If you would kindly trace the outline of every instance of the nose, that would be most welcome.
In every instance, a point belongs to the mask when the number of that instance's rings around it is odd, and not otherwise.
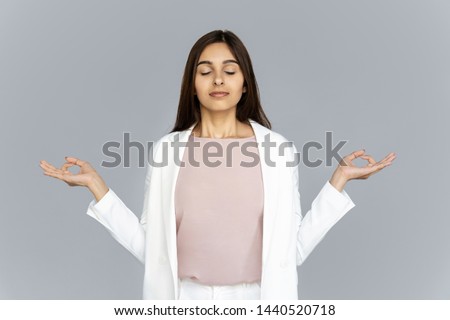
[[[218,86],[223,84],[223,79],[221,77],[217,76],[214,80],[214,85]]]

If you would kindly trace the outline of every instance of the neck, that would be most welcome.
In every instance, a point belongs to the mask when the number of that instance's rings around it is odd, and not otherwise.
[[[235,112],[215,112],[214,114],[207,112],[202,112],[201,121],[197,124],[193,130],[193,134],[197,137],[216,138],[220,139],[225,138],[237,138],[241,137],[246,134],[243,131],[242,125],[236,118]]]

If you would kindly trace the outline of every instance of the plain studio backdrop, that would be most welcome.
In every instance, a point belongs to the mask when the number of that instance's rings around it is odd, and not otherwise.
[[[86,188],[70,188],[63,182],[43,175],[38,161],[44,159],[59,167],[67,155],[89,160],[129,208],[140,218],[143,203],[145,168],[139,168],[136,149],[131,149],[131,167],[104,168],[100,163],[112,160],[101,152],[103,144],[109,141],[123,142],[124,133],[129,133],[132,141],[155,141],[171,130],[175,120],[182,73],[191,46],[201,35],[216,29],[228,29],[236,33],[246,45],[252,57],[264,108],[276,131],[295,143],[299,151],[309,140],[324,144],[326,131],[333,131],[333,144],[346,140],[341,155],[363,148],[378,161],[392,150],[399,155],[393,165],[365,181],[350,181],[345,189],[356,205],[331,231],[299,269],[299,293],[301,299],[450,299],[449,147],[450,59],[450,2],[443,1],[311,1],[30,1],[2,0],[0,4],[0,86],[1,124],[0,299],[141,299],[144,267],[111,237],[103,227],[84,213],[93,197]],[[300,164],[302,207],[304,214],[338,163],[334,160],[332,165],[313,168]],[[324,150],[309,154],[311,159],[324,158]]]

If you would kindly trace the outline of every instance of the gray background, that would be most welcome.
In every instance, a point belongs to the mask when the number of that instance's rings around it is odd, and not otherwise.
[[[182,72],[189,50],[198,37],[214,29],[231,29],[244,41],[252,57],[264,107],[275,130],[301,146],[308,141],[325,142],[325,131],[333,131],[335,140],[349,140],[341,154],[346,154],[363,147],[378,160],[391,151],[399,153],[394,165],[365,181],[351,181],[345,189],[357,205],[332,230],[301,267],[299,292],[302,299],[450,299],[449,211],[448,207],[449,149],[447,144],[450,94],[450,2],[444,1],[215,1],[0,1],[0,84],[1,124],[0,299],[141,299],[143,267],[98,224],[84,213],[92,197],[86,188],[69,188],[65,183],[43,175],[38,163],[42,158],[60,167],[69,154],[90,161],[131,210],[141,216],[145,169],[138,167],[135,153],[131,168],[102,169],[102,145],[107,141],[122,141],[123,132],[130,132],[134,141],[155,141],[170,130],[174,122]],[[300,168],[302,207],[305,213],[336,165],[332,167]]]

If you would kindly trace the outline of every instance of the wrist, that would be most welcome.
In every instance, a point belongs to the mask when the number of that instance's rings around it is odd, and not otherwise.
[[[342,192],[345,186],[348,181],[348,179],[344,176],[339,167],[338,167],[334,173],[329,181],[330,184],[340,192]]]
[[[97,202],[109,191],[109,189],[101,177],[97,175],[94,175],[88,185],[88,188],[94,196]]]

